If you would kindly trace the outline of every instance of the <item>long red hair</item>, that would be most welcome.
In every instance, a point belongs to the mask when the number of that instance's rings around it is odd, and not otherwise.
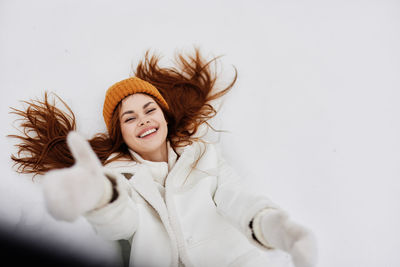
[[[202,56],[199,49],[195,49],[192,55],[177,54],[175,67],[161,67],[159,63],[160,57],[146,52],[143,60],[139,62],[133,75],[152,84],[161,92],[169,106],[169,110],[162,110],[168,122],[168,139],[173,148],[188,145],[200,138],[194,136],[202,124],[206,124],[209,119],[215,116],[217,112],[211,104],[212,101],[226,94],[233,86],[236,81],[237,75],[236,68],[232,81],[224,88],[216,88],[217,74],[216,68],[212,68],[212,63],[216,64],[218,56],[207,61]],[[24,173],[43,174],[52,169],[70,167],[75,162],[66,143],[66,137],[70,131],[76,130],[76,119],[74,114],[67,104],[58,95],[51,99],[46,91],[43,100],[24,101],[27,105],[27,109],[20,109],[12,108],[12,112],[19,117],[20,134],[8,135],[19,140],[16,145],[18,152],[10,156],[18,167],[17,172]],[[91,146],[103,164],[125,157],[131,157],[121,133],[119,117],[120,102],[114,112],[109,133],[99,133],[89,140]],[[60,101],[65,110],[56,106],[55,99]]]

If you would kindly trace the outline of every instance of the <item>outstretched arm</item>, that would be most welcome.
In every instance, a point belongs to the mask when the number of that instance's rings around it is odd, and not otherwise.
[[[305,228],[289,219],[288,215],[268,198],[243,189],[239,178],[234,169],[221,159],[219,167],[218,186],[214,196],[214,200],[220,212],[240,228],[247,236],[267,248],[276,248],[288,252],[291,256],[296,267],[311,267],[315,266],[316,258],[316,243],[313,234]]]
[[[136,207],[132,200],[128,197],[129,188],[120,174],[113,173],[112,171],[102,167],[101,163],[87,141],[85,140],[75,132],[70,132],[67,138],[68,145],[75,160],[73,167],[49,171],[44,177],[43,182],[43,190],[46,206],[49,212],[55,219],[69,221],[74,221],[80,216],[85,216],[99,233],[109,239],[129,238],[136,229],[137,215]]]

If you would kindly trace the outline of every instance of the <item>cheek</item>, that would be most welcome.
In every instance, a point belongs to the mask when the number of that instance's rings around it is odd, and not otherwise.
[[[159,122],[159,123],[164,125],[167,124],[165,117],[162,111],[158,112],[155,116],[155,120]]]
[[[125,143],[129,143],[134,137],[133,132],[134,134],[134,126],[131,124],[121,124],[121,133],[123,138],[125,142]]]
[[[159,119],[160,124],[163,126],[163,129],[164,127],[167,132],[168,130],[168,126],[166,121],[163,115],[161,115],[161,117]]]

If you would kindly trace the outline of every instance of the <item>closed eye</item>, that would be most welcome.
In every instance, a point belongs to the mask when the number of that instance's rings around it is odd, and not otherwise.
[[[125,123],[131,121],[135,120],[137,118],[134,117],[130,117],[126,119],[125,122]]]
[[[148,114],[156,110],[156,108],[153,108],[149,110],[145,113]]]

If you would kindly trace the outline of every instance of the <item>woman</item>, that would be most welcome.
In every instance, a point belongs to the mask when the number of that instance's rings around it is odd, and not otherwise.
[[[13,110],[19,115],[26,119],[22,125],[26,134],[13,137],[20,138],[19,152],[28,152],[29,156],[11,156],[23,172],[44,174],[43,184],[45,200],[49,211],[56,219],[71,221],[83,215],[99,234],[110,240],[128,240],[131,245],[130,266],[289,266],[287,258],[271,252],[282,250],[290,254],[296,267],[315,266],[315,244],[312,234],[303,227],[289,220],[285,212],[267,198],[244,191],[239,183],[239,178],[220,156],[215,146],[201,140],[198,133],[201,126],[217,113],[209,102],[220,97],[230,90],[236,79],[225,89],[218,91],[214,88],[217,77],[211,70],[210,65],[215,59],[205,62],[197,49],[193,56],[178,55],[178,68],[160,68],[158,58],[147,53],[144,61],[138,65],[135,76],[116,83],[107,90],[103,108],[103,116],[109,134],[99,134],[87,142],[75,132],[75,117],[68,107],[69,114],[60,110],[50,103],[46,94],[44,101],[29,102],[29,107],[25,111]],[[32,130],[38,134],[33,137],[29,134]]]

